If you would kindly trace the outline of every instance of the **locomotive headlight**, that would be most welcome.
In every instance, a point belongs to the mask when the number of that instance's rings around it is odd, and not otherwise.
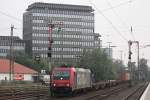
[[[53,84],[53,86],[56,86],[56,84]]]
[[[69,87],[71,85],[67,84],[65,85]]]

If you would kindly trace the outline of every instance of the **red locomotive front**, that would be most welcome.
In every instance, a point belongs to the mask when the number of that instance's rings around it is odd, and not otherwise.
[[[56,94],[57,93],[63,93],[68,92],[68,93],[72,91],[72,86],[74,85],[73,81],[74,77],[73,73],[74,75],[74,68],[54,68],[52,72],[51,85],[51,91],[52,95]]]

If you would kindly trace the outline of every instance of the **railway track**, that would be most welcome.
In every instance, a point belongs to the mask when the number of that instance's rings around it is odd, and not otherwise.
[[[66,100],[139,100],[144,91],[148,85],[148,83],[141,83],[136,85],[134,86],[136,87],[129,87],[129,84],[126,84],[122,85],[124,84],[115,87],[109,88],[102,90],[92,93],[90,93],[86,95],[82,96],[69,99]],[[118,96],[116,95],[120,94],[122,93],[122,95],[120,96],[117,97],[119,98],[114,99],[113,96]]]
[[[109,88],[102,89],[98,91],[94,91],[85,93],[85,94],[83,93],[74,97],[60,97],[52,98],[48,96],[48,87],[33,86],[31,87],[6,87],[0,88],[0,100],[104,100],[108,98],[113,95],[117,94],[126,89],[128,89],[129,84],[127,83],[125,84],[120,84],[120,85]],[[139,99],[146,87],[147,87],[148,83],[147,84],[143,84],[139,85],[139,87],[133,90],[131,94],[130,92],[129,95],[125,96],[125,98],[118,100],[139,100]],[[113,98],[111,99],[113,100]]]
[[[98,94],[89,98],[83,100],[102,100],[115,93],[117,93],[125,89],[127,87],[122,86],[124,87],[119,87],[105,91],[104,93]]]
[[[139,86],[139,87],[129,94],[123,99],[121,100],[139,100],[145,90],[148,85],[148,83],[143,83],[143,84]]]
[[[117,93],[125,89],[130,85],[128,84],[122,84],[117,86],[109,88],[108,88],[101,90],[91,93],[89,93],[85,95],[73,98],[69,99],[66,100],[102,100],[108,97],[113,94]]]
[[[48,88],[46,87],[34,87],[34,85],[31,89],[31,87],[8,87],[8,88],[6,87],[0,88],[0,100],[48,100],[49,96],[48,95]]]

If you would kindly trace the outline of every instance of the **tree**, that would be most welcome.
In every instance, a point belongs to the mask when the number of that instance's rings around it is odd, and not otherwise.
[[[125,69],[125,66],[124,66],[122,61],[120,60],[114,60],[113,62],[112,69],[113,71],[112,72],[114,73],[115,77],[115,79],[120,79],[120,76]]]
[[[140,77],[142,80],[146,80],[148,75],[148,69],[147,60],[143,58],[141,60],[140,58],[139,65],[139,71]]]
[[[14,52],[15,56],[14,58],[15,62],[17,62],[18,63],[26,66],[39,72],[43,69],[47,71],[49,71],[48,64],[46,60],[44,59],[42,59],[38,62],[35,61],[35,59],[30,58],[28,55],[23,52]]]
[[[94,74],[96,82],[97,81],[103,80],[114,79],[115,77],[115,75],[112,69],[113,69],[112,67],[113,63],[111,59],[109,58],[108,57],[106,54],[99,49],[93,49],[95,50],[90,51],[92,50],[85,50],[83,51],[83,55],[80,59],[79,65],[81,66],[79,67],[87,68],[91,69],[92,73]]]

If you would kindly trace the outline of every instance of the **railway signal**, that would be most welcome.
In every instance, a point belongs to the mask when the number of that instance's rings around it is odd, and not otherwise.
[[[127,59],[131,59],[132,52],[130,50],[129,54],[129,58]]]
[[[38,55],[35,56],[35,61],[39,62],[40,60],[40,56]]]
[[[52,57],[51,51],[51,47],[48,47],[48,57]]]
[[[131,49],[132,41],[128,41],[129,47],[129,55],[128,59],[131,60],[131,56],[132,54]]]
[[[52,23],[48,23],[49,31],[49,43],[47,56],[50,58],[52,57],[52,43],[54,43],[53,39],[52,38],[52,30],[59,25],[58,30],[58,34],[62,29],[63,23],[62,22],[58,23],[54,23],[50,22]]]
[[[53,68],[53,66],[51,66],[52,50],[52,43],[54,42],[52,38],[52,33],[53,29],[59,25],[58,30],[58,34],[61,30],[62,24],[62,22],[58,23],[52,23],[52,19],[49,24],[48,22],[48,27],[49,37],[48,38],[49,42],[47,55],[49,59],[49,67],[50,75],[51,75],[51,71]],[[51,77],[50,78],[50,83],[49,87],[51,91],[51,89],[50,86],[51,88]],[[49,90],[49,94],[48,92],[49,96],[51,92]]]
[[[132,86],[133,85],[132,82],[136,79],[132,76],[134,76],[133,71],[133,67],[132,69],[133,66],[131,64],[131,54],[132,56],[131,47],[133,43],[136,43],[137,45],[137,61],[138,75],[138,80],[140,80],[140,76],[139,63],[139,41],[128,41],[129,49],[129,56],[128,60],[129,58],[128,65],[130,71],[131,85]]]

